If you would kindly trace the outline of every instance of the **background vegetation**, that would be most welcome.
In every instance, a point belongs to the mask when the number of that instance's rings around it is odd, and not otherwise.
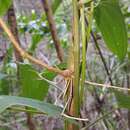
[[[37,0],[39,1],[31,0],[0,0],[0,114],[0,130],[64,130],[129,130],[130,128],[130,77],[130,48],[129,44],[130,32],[130,2],[127,0]]]

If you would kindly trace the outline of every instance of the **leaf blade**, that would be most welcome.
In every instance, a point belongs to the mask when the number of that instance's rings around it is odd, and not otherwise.
[[[27,64],[19,64],[19,74],[21,86],[21,95],[24,97],[35,98],[33,99],[43,100],[47,94],[49,86],[50,85],[46,82],[42,80],[39,79],[41,78],[39,78],[37,73],[33,67],[31,65]]]
[[[0,96],[0,113],[1,113],[6,109],[15,105],[21,106],[25,106],[33,108],[39,110],[41,112],[46,113],[50,116],[59,116],[62,111],[61,108],[51,104],[44,102],[36,100],[29,98],[20,97],[14,96],[8,96],[2,95],[4,96]]]
[[[122,60],[125,56],[127,52],[128,41],[127,40],[127,31],[125,25],[124,18],[119,6],[118,0],[101,0],[101,1],[98,6],[94,9],[94,18],[95,16],[96,23],[102,34],[104,40],[109,49]]]
[[[3,0],[5,1],[1,0],[0,1],[0,16],[3,16],[11,5],[12,4],[12,0]]]

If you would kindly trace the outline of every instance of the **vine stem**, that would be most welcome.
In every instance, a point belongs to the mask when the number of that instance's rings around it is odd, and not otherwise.
[[[42,62],[39,60],[35,58],[30,55],[20,47],[20,46],[12,33],[5,23],[1,17],[0,19],[0,25],[7,34],[14,47],[19,53],[23,58],[26,58],[33,63],[34,63],[49,70],[49,71],[57,73],[65,77],[68,77],[72,75],[73,74],[72,70],[67,69],[65,70],[61,70],[57,68],[50,66],[43,62]]]
[[[104,68],[108,77],[109,81],[111,84],[112,85],[113,85],[113,81],[112,80],[111,75],[107,66],[107,64],[101,50],[99,46],[98,42],[94,33],[92,32],[94,31],[91,31],[91,35],[94,41],[94,43],[96,47],[101,59],[104,66]],[[88,26],[88,21],[87,17],[85,17],[85,21],[87,26]]]
[[[96,86],[97,88],[97,86],[101,87],[110,88],[122,91],[129,91],[130,93],[130,88],[126,88],[115,86],[110,85],[106,84],[101,84],[89,81],[85,81],[85,84],[90,84],[88,85]]]

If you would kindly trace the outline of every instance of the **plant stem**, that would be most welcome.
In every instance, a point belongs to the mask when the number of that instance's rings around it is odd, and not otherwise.
[[[36,130],[36,128],[32,120],[32,115],[30,113],[26,113],[27,115],[27,122],[29,129],[30,130]]]
[[[85,32],[85,21],[84,6],[82,2],[84,1],[79,2],[82,4],[80,10],[81,19],[82,33],[81,31],[82,35],[82,70],[81,75],[80,90],[80,95],[81,99],[80,100],[80,104],[82,103],[83,99],[84,88],[84,84],[86,76],[86,58],[87,44],[89,41],[91,32],[91,28],[93,15],[93,8],[94,10],[93,2],[91,2],[91,7],[89,8],[91,8],[89,13],[88,24],[87,30]]]
[[[17,23],[15,13],[13,4],[12,4],[8,11],[8,22],[10,26],[10,29],[14,36],[19,45],[20,45],[20,42],[18,34]],[[15,49],[15,53],[16,61],[20,61],[18,62],[22,61],[22,57],[21,56],[17,50],[18,49]]]
[[[74,61],[74,75],[73,84],[72,88],[73,86],[72,102],[70,110],[70,114],[71,112],[72,116],[77,117],[79,117],[80,110],[79,105],[79,80],[80,82],[79,78],[80,80],[79,76],[79,72],[80,56],[80,45],[79,38],[80,40],[79,35],[79,13],[78,4],[78,0],[72,0],[73,12],[73,45]],[[74,125],[73,123],[68,130],[79,130],[78,126]]]
[[[73,40],[74,47],[73,45],[74,49],[74,88],[73,92],[74,90],[74,96],[73,94],[74,98],[74,114],[75,116],[79,116],[79,78],[80,80],[79,76],[79,72],[80,56],[80,49],[79,34],[79,18],[78,5],[78,1],[76,0],[71,1],[73,2],[73,26],[74,24],[73,29],[73,34],[74,42]]]
[[[125,88],[117,86],[114,86],[106,84],[101,84],[89,81],[85,81],[85,84],[88,84],[92,86],[99,87],[105,87],[109,89],[113,89],[117,90],[130,92],[130,88]]]
[[[70,106],[67,111],[70,116],[77,117],[78,119],[80,111],[79,104],[79,80],[80,82],[79,73],[80,57],[80,45],[79,38],[80,40],[79,35],[79,13],[78,4],[78,0],[72,0],[73,12],[73,20],[72,31],[73,29],[72,36],[72,50],[69,51],[72,51],[73,55],[73,57],[71,61],[69,61],[74,63],[70,64],[72,63],[69,63],[70,66],[69,67],[74,69],[74,74],[73,78],[72,85],[70,85],[69,90],[72,86],[72,97],[71,101]],[[79,130],[79,127],[73,124],[71,124],[67,121],[65,121],[65,130]],[[67,93],[67,98],[69,98],[69,96]]]
[[[58,36],[57,33],[55,22],[53,16],[52,10],[48,0],[41,0],[43,6],[46,14],[50,29],[51,33],[53,39],[57,54],[58,57],[61,62],[63,61],[63,51],[60,45],[60,41]]]

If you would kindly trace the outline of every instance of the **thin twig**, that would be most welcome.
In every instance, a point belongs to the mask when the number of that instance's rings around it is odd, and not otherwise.
[[[103,87],[117,89],[119,90],[130,91],[130,89],[128,88],[124,88],[116,86],[114,86],[106,84],[101,84],[89,81],[85,81],[85,83],[90,85]]]
[[[42,76],[42,73],[39,74],[38,72],[38,75],[40,79],[38,80],[43,80],[47,82],[49,84],[53,86],[62,92],[63,92],[63,89],[59,87],[56,85],[57,83],[49,80]]]
[[[94,43],[97,49],[100,56],[105,69],[106,73],[108,76],[109,81],[111,84],[112,86],[113,84],[112,80],[111,75],[107,66],[107,64],[100,49],[99,45],[95,36],[93,32],[94,31],[91,31],[91,35],[94,41]],[[85,18],[86,25],[88,25],[88,21],[86,17]]]
[[[90,120],[87,118],[79,118],[67,115],[68,114],[62,113],[62,116],[66,117],[66,118],[75,120],[80,121],[85,121],[85,122]]]

